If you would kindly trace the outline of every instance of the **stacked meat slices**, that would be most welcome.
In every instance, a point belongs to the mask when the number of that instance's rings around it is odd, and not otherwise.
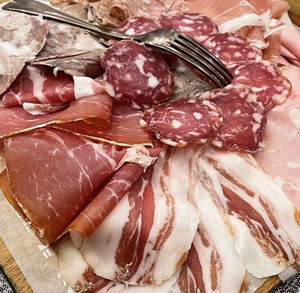
[[[131,34],[143,33],[162,27],[175,29],[190,35],[208,48],[229,67],[234,77],[231,84],[223,89],[214,89],[195,95],[194,90],[176,91],[182,84],[187,86],[191,79],[200,80],[200,76],[186,65],[132,41],[116,42],[107,50],[98,41],[81,30],[27,16],[24,21],[28,23],[40,22],[42,28],[46,27],[41,43],[28,55],[25,50],[17,51],[23,62],[19,64],[19,72],[12,77],[2,76],[6,84],[1,93],[0,137],[3,141],[6,166],[0,177],[0,184],[8,200],[30,225],[40,239],[47,244],[56,243],[61,274],[76,292],[244,292],[248,290],[248,273],[259,279],[277,274],[299,259],[300,245],[299,211],[288,199],[282,189],[259,165],[250,154],[263,149],[265,131],[268,131],[267,116],[289,97],[291,84],[274,63],[264,60],[260,49],[266,45],[253,47],[241,34],[247,36],[245,28],[219,16],[225,14],[220,11],[206,11],[207,15],[189,12],[183,1],[152,1],[153,9],[147,2],[113,0],[91,4],[101,22],[119,26],[119,31]],[[267,23],[263,14],[275,15],[274,6],[257,6],[243,1],[240,18],[248,25],[256,25],[264,38],[282,25],[275,21]],[[11,13],[2,18],[8,26],[15,14]],[[66,48],[57,47],[63,37],[66,41]],[[240,6],[238,0],[231,7]],[[0,44],[1,51],[8,48]],[[193,8],[195,0],[188,3]]]

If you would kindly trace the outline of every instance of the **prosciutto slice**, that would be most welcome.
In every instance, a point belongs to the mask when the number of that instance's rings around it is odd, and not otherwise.
[[[163,151],[154,166],[150,167],[133,186],[90,238],[84,240],[80,250],[84,258],[96,274],[104,278],[129,284],[158,285],[172,276],[182,264],[191,245],[198,223],[197,210],[187,200],[187,191],[188,181],[178,182],[178,176],[169,175],[174,172],[172,166],[167,159],[169,155],[168,151]],[[187,175],[182,168],[183,180]]]
[[[125,149],[120,149],[114,146],[90,141],[59,130],[40,129],[31,133],[13,137],[5,141],[5,152],[9,181],[15,197],[31,225],[43,242],[50,243],[57,239],[64,229],[79,212],[90,196],[93,190],[109,175],[114,171],[125,153]]]
[[[43,48],[46,40],[47,28],[44,21],[40,18],[12,12],[8,12],[1,10],[0,13],[0,29],[1,33],[0,40],[0,94],[6,91],[14,80],[22,70],[25,65],[25,62],[34,59],[35,55]]]
[[[114,100],[111,116],[110,125],[106,128],[101,127],[82,121],[65,123],[57,125],[54,127],[67,131],[69,131],[75,134],[84,136],[92,139],[115,144],[128,146],[130,145],[139,144],[151,146],[153,143],[153,134],[144,130],[140,125],[140,120],[143,114],[143,112],[139,110],[131,108],[131,107],[124,103],[120,103]]]
[[[112,103],[112,99],[107,95],[103,88],[102,88],[101,92],[97,94],[75,100],[70,105],[67,109],[57,112],[45,115],[33,116],[25,111],[22,107],[17,107],[7,108],[0,104],[0,138],[11,136],[15,134],[20,133],[54,124],[72,121],[85,120],[96,124],[103,127],[108,127],[110,120]]]

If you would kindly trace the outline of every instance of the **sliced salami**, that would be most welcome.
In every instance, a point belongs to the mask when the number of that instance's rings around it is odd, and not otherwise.
[[[257,98],[255,94],[251,93],[250,89],[242,85],[230,85],[225,88],[216,90],[208,93],[202,96],[204,98],[209,98],[210,100],[221,108],[223,119],[223,123],[218,130],[217,136],[212,142],[215,146],[226,149],[236,149],[249,152],[256,152],[260,147],[260,143],[266,127],[266,117],[263,109],[256,100]]]
[[[222,118],[218,108],[212,101],[189,98],[185,98],[161,105],[155,108],[145,111],[144,115],[141,121],[141,126],[146,128],[146,129],[155,133],[156,137],[165,143],[174,146],[183,146],[189,143],[203,144],[216,136],[218,128],[222,123]]]
[[[102,65],[106,70],[104,77],[105,83],[105,87],[109,95],[120,101],[126,101],[133,107],[139,109],[146,109],[155,105],[169,98],[173,92],[173,86],[174,84],[172,75],[165,60],[159,55],[147,48],[143,45],[133,41],[121,41],[116,44],[106,51],[102,59]]]
[[[280,104],[284,102],[290,93],[291,89],[291,85],[287,78],[283,77],[281,71],[275,66],[271,63],[267,61],[263,61],[259,62],[246,62],[242,64],[233,64],[228,67],[234,75],[234,79],[232,80],[232,84],[242,84],[246,85],[251,88],[258,98],[258,102],[260,102],[264,108],[266,112],[273,108],[276,104]]]
[[[250,46],[246,40],[242,37],[234,33],[220,33],[216,34],[213,34],[209,36],[202,36],[197,40],[210,51],[218,58],[224,63],[227,64],[233,62],[237,63],[243,61],[260,61],[262,58],[262,52],[258,49]]]
[[[180,15],[162,15],[161,20],[161,26],[164,28],[168,28],[176,30],[184,33],[188,35],[197,40],[200,36],[212,34],[219,32],[217,26],[214,21],[203,14],[199,13],[185,13]]]
[[[146,33],[155,30],[159,29],[161,27],[159,22],[145,17],[135,17],[127,20],[123,23],[122,24],[118,29],[119,32],[124,33],[130,35],[136,35]]]

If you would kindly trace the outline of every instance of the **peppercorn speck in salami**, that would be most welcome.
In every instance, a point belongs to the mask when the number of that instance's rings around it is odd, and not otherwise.
[[[218,130],[217,136],[212,142],[215,146],[226,149],[236,149],[249,152],[256,152],[260,147],[260,143],[266,127],[266,117],[264,110],[256,100],[257,98],[255,94],[251,93],[250,89],[242,85],[230,85],[223,89],[219,89],[205,94],[201,98],[208,98],[219,107],[221,108],[223,123]]]
[[[266,112],[273,108],[276,104],[280,104],[284,102],[290,93],[291,89],[291,85],[287,78],[283,77],[281,72],[278,68],[268,61],[263,61],[259,62],[245,62],[242,64],[233,64],[228,66],[232,73],[234,77],[231,84],[243,84],[251,88],[251,89],[257,96],[258,100],[264,108]]]
[[[160,22],[163,28],[168,28],[176,30],[186,34],[197,40],[200,36],[205,35],[213,34],[218,32],[217,26],[214,21],[203,14],[199,13],[186,13],[178,15],[162,15]]]
[[[173,92],[174,83],[172,75],[165,60],[159,55],[147,48],[143,45],[133,41],[121,41],[116,44],[107,50],[102,58],[102,65],[106,71],[104,75],[105,87],[109,95],[120,101],[125,101],[130,104],[133,108],[142,109],[147,109],[165,100],[169,99]]]
[[[135,35],[142,34],[156,30],[160,28],[161,27],[159,22],[145,17],[135,17],[127,20],[123,23],[122,24],[118,29],[119,32],[124,33],[130,35]]]
[[[250,46],[246,40],[242,37],[234,33],[218,33],[207,36],[209,35],[199,37],[198,41],[210,51],[225,64],[233,62],[252,61],[260,61],[262,58],[262,52],[258,49]]]
[[[218,107],[210,101],[191,98],[182,98],[169,103],[166,103],[155,108],[145,111],[144,115],[141,121],[141,126],[146,128],[148,130],[154,132],[157,138],[167,144],[175,146],[183,146],[189,143],[203,144],[216,136],[218,128],[222,123],[222,118]]]

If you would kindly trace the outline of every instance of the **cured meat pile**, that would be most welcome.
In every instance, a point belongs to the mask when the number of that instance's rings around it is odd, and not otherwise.
[[[135,41],[106,42],[98,40],[81,29],[31,16],[0,10],[1,27],[0,58],[0,125],[1,165],[0,186],[7,199],[30,226],[42,242],[53,246],[58,255],[60,273],[75,292],[176,292],[181,293],[248,292],[250,277],[263,278],[279,274],[300,258],[300,188],[299,135],[300,91],[296,85],[300,70],[297,66],[298,51],[280,31],[299,35],[279,19],[289,7],[283,1],[210,1],[200,0],[136,1],[104,0],[97,2],[56,0],[51,2],[76,15],[74,6],[83,8],[79,17],[90,17],[102,24],[115,26],[119,31],[129,34],[139,34],[160,28],[173,28],[189,35],[208,48],[231,70],[233,77],[231,84],[222,89],[213,89],[189,66],[172,56],[166,56]]]

